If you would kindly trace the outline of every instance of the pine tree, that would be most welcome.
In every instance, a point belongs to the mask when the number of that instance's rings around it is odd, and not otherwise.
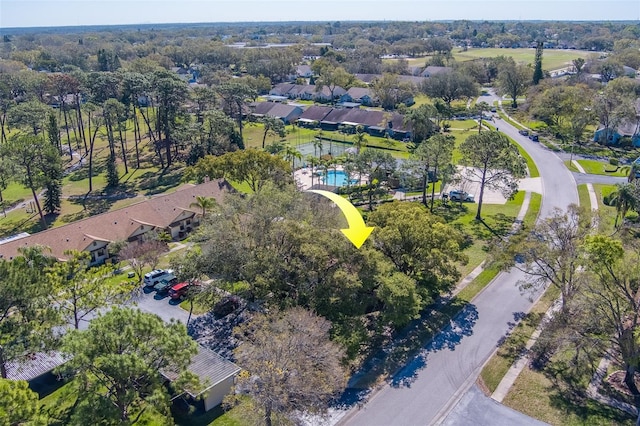
[[[538,41],[537,44],[535,58],[535,66],[533,76],[533,84],[536,85],[544,78],[542,67],[543,43],[542,41]]]
[[[44,204],[44,211],[49,214],[55,213],[61,207],[62,185],[62,170],[59,164],[53,164],[47,171],[47,181],[45,185]]]
[[[53,146],[59,151],[61,151],[61,143],[59,129],[55,115],[52,113],[50,113],[48,122],[47,129],[48,138],[52,146]]]
[[[107,161],[107,186],[111,188],[115,188],[119,185],[119,181],[118,172],[116,164],[116,158],[114,153],[111,153]]]

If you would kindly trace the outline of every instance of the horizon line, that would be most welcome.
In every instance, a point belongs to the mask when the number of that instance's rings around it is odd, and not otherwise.
[[[494,20],[480,19],[467,19],[454,18],[450,19],[422,20],[398,19],[366,19],[358,20],[354,19],[320,20],[268,20],[226,21],[205,21],[183,22],[156,22],[122,23],[71,25],[25,26],[0,27],[0,33],[6,30],[50,29],[59,28],[79,28],[102,27],[127,27],[161,25],[200,25],[223,24],[267,24],[326,23],[332,22],[351,23],[372,23],[381,22],[385,23],[400,22],[431,22],[435,23],[440,22],[455,22],[459,21],[476,22],[557,22],[578,23],[582,22],[595,23],[640,23],[639,19],[596,19],[592,20],[588,19],[498,19]]]

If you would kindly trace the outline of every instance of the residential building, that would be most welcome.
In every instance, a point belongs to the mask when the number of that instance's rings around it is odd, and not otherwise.
[[[198,196],[211,197],[222,203],[224,194],[234,190],[225,180],[220,179],[196,185],[188,184],[169,194],[157,196],[124,208],[89,217],[60,227],[50,229],[22,238],[0,243],[0,258],[11,260],[19,254],[18,249],[37,245],[49,248],[51,255],[61,260],[67,260],[66,250],[88,251],[91,256],[91,264],[95,265],[103,263],[109,258],[108,246],[111,242],[122,241],[132,242],[138,240],[149,231],[165,232],[175,240],[183,238],[200,223],[201,211],[196,207],[190,206],[196,201]]]

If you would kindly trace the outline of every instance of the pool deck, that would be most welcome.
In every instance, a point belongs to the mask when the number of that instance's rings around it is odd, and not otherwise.
[[[313,187],[322,187],[322,189],[332,190],[337,188],[330,183],[325,185],[320,175],[320,169],[316,168],[314,171],[313,181],[312,183],[311,167],[305,167],[294,171],[294,178],[301,190],[308,190]],[[527,178],[519,180],[519,189],[525,191],[542,193],[542,187],[540,178]],[[444,188],[445,192],[455,189],[460,189],[474,195],[477,201],[479,194],[479,184],[469,181],[463,182],[456,185],[450,185]],[[499,191],[493,190],[486,188],[483,199],[483,203],[488,204],[505,204],[507,200]],[[403,191],[395,191],[394,198],[398,200],[411,200],[420,199],[420,196],[407,196]],[[366,183],[367,176],[363,175],[361,179],[362,184]],[[343,171],[343,166],[337,166],[335,171]],[[436,193],[436,197],[440,197],[440,193]],[[333,171],[332,167],[329,171]]]

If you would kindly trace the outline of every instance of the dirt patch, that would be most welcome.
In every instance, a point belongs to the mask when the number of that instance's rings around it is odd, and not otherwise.
[[[625,396],[632,396],[632,395],[624,381],[625,375],[625,371],[619,370],[610,374],[604,381],[615,391]],[[636,373],[634,378],[636,384],[640,389],[640,374]]]
[[[490,397],[492,393],[488,387],[485,383],[482,377],[483,376],[478,376],[477,381],[476,379],[476,384],[481,391],[486,395],[484,396]]]

